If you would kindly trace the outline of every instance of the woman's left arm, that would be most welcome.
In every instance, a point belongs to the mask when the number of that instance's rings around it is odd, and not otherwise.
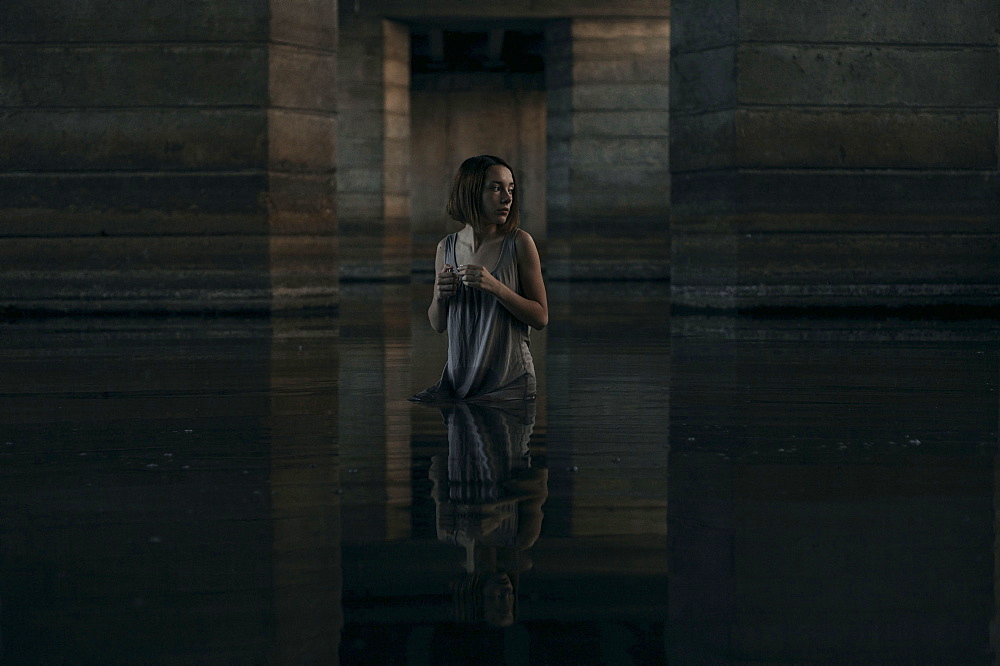
[[[540,260],[536,246],[531,236],[523,230],[518,230],[515,240],[517,259],[517,268],[523,296],[512,290],[490,274],[485,267],[472,265],[460,266],[457,271],[460,278],[466,286],[481,289],[494,295],[513,316],[536,330],[542,330],[548,323],[548,309],[546,292],[542,276]]]

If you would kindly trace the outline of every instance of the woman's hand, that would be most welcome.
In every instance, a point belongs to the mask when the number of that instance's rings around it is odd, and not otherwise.
[[[500,283],[485,267],[477,265],[460,265],[456,271],[458,278],[465,286],[478,289],[490,293],[495,293],[495,287]]]
[[[446,300],[455,294],[457,288],[458,278],[455,273],[453,267],[449,264],[445,264],[442,271],[436,275],[434,293],[436,300]]]

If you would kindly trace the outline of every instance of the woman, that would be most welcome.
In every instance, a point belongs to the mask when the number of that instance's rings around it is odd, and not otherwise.
[[[513,171],[506,162],[496,156],[482,155],[464,161],[457,172],[447,208],[448,215],[465,227],[445,237],[437,246],[434,293],[427,314],[434,331],[448,333],[448,358],[440,381],[434,386],[412,397],[417,402],[488,401],[534,398],[536,388],[534,368],[528,345],[529,326],[540,331],[548,322],[547,301],[538,252],[531,235],[519,228],[520,218]]]

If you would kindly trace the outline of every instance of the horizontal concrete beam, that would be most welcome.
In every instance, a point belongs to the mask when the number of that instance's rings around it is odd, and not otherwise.
[[[968,0],[955,4],[933,0],[843,0],[835,4],[817,4],[808,0],[741,0],[739,4],[739,22],[741,38],[768,41],[892,43],[912,44],[995,45],[996,32],[1000,29],[1000,5],[992,0]]]
[[[46,0],[44,5],[28,0],[11,0],[0,7],[0,22],[5,28],[0,40],[7,42],[35,43],[40,42],[193,42],[274,41],[326,49],[333,47],[337,40],[337,3],[331,0],[229,0],[179,3],[174,0],[154,0],[137,5],[126,5],[116,0],[90,0],[83,2],[68,0]]]
[[[749,167],[990,169],[997,164],[997,145],[992,138],[998,135],[996,112],[975,112],[883,110],[877,109],[837,110],[786,108],[751,108],[694,115],[675,114],[672,123],[673,169],[679,172],[730,167]]]
[[[33,0],[5,0],[0,6],[0,25],[4,26],[0,39],[5,42],[109,42],[265,40],[268,34],[268,8],[275,0],[228,0],[185,2],[174,0],[152,0],[141,3],[123,3],[118,0],[46,0],[43,4]]]
[[[666,137],[670,130],[670,115],[664,110],[629,111],[603,110],[601,111],[578,111],[572,114],[560,114],[548,118],[550,136],[617,137]]]
[[[646,110],[655,111],[669,108],[670,90],[666,81],[659,83],[581,83],[568,88],[550,89],[547,94],[551,107],[557,109],[592,110]]]
[[[266,235],[200,236],[142,236],[121,237],[39,238],[6,238],[0,246],[0,258],[5,268],[5,275],[30,271],[77,272],[82,277],[87,273],[146,271],[185,272],[256,271],[266,267],[266,250],[269,241]]]
[[[612,50],[617,46],[621,48],[661,48],[665,40],[670,40],[670,25],[668,20],[652,20],[652,15],[639,18],[622,17],[589,19],[583,18],[572,21],[570,28],[575,50],[577,44],[586,44],[588,40],[605,41]]]
[[[343,224],[359,219],[375,221],[380,220],[383,215],[383,195],[379,193],[342,191],[337,193],[337,210],[338,216]]]
[[[266,163],[267,137],[265,114],[261,109],[205,109],[123,108],[119,109],[36,109],[0,110],[0,155],[5,169],[11,171],[33,171],[148,170],[152,171],[241,169],[256,165],[263,168]]]
[[[625,166],[645,171],[652,169],[668,168],[669,140],[666,136],[652,137],[591,137],[578,135],[572,140],[569,158],[569,167],[574,170],[588,170],[600,172],[604,169]],[[558,156],[554,156],[549,164],[559,164]]]
[[[673,14],[683,18],[673,23],[672,45],[676,53],[699,51],[746,41],[850,44],[988,46],[995,44],[995,34],[1000,27],[1000,8],[991,0],[971,0],[955,5],[934,0],[845,0],[836,4],[818,5],[808,0],[672,0]]]
[[[763,212],[727,215],[711,214],[676,216],[672,221],[672,228],[683,234],[711,233],[716,234],[755,234],[804,232],[814,234],[932,234],[937,233],[977,235],[990,233],[996,223],[987,216],[971,214],[871,213],[840,213],[817,211],[809,213],[771,213]]]
[[[677,217],[756,213],[760,212],[849,214],[874,213],[890,215],[982,216],[996,220],[1000,210],[1000,180],[995,171],[990,172],[833,170],[733,170],[714,172],[673,173],[673,212]]]
[[[997,144],[990,139],[997,136],[997,113],[954,113],[874,111],[803,113],[793,109],[760,110],[748,109],[736,113],[736,164],[748,167],[833,167],[994,169],[997,163]]]
[[[671,22],[671,45],[675,55],[693,51],[699,51],[733,45],[739,40],[739,0],[671,0],[672,13],[680,19]]]
[[[292,46],[271,44],[268,51],[269,65],[269,104],[273,107],[278,107],[333,112],[337,111],[337,56],[331,52],[319,52]]]
[[[281,172],[272,170],[268,174],[268,184],[267,203],[272,215],[281,212],[315,215],[324,224],[331,224],[335,218],[336,204],[336,176],[330,173]],[[335,226],[328,231],[334,232]]]
[[[631,16],[668,18],[670,14],[670,3],[659,0],[620,0],[614,3],[608,3],[601,0],[548,0],[544,3],[533,0],[512,0],[508,2],[478,5],[473,11],[464,0],[441,0],[431,3],[415,3],[410,0],[370,0],[358,3],[359,11],[367,15],[382,16],[397,19],[468,18],[473,15],[476,20],[503,18],[515,18],[520,19],[543,18],[547,19],[583,16],[627,17]],[[343,5],[350,8],[352,0],[344,0]]]
[[[1000,293],[1000,234],[924,234],[860,233],[810,234],[798,232],[737,234],[689,233],[674,231],[672,261],[674,281],[685,286],[721,284],[730,285],[773,285],[948,284],[993,285],[995,293]]]
[[[571,216],[585,216],[590,219],[604,221],[609,219],[618,220],[626,219],[631,221],[655,219],[665,224],[667,219],[670,205],[670,188],[665,185],[659,188],[647,187],[635,187],[615,191],[609,195],[608,190],[571,191],[563,196],[567,199],[567,210]],[[616,223],[616,227],[622,226]]]
[[[556,89],[582,83],[621,83],[625,82],[640,83],[652,82],[657,83],[666,83],[669,78],[669,54],[665,52],[647,57],[621,56],[612,56],[585,58],[549,58],[546,62],[546,80],[548,89]]]
[[[6,44],[0,47],[0,105],[11,107],[91,108],[96,107],[213,106],[262,105],[268,100],[267,49],[264,44],[180,45],[175,44],[46,46]]]
[[[628,239],[641,243],[645,242],[651,244],[662,243],[669,247],[669,215],[665,208],[659,207],[654,210],[640,213],[625,213],[600,215],[584,215],[564,208],[559,211],[550,211],[548,221],[549,249],[555,249],[554,241],[569,243],[575,253],[628,257],[620,248],[616,248],[614,243]],[[669,250],[663,259],[667,263]],[[594,239],[601,239],[595,245]]]
[[[269,168],[281,171],[333,172],[337,161],[337,117],[333,114],[321,114],[272,108],[268,113],[268,134]]]
[[[383,191],[383,169],[376,164],[368,164],[363,167],[342,167],[338,172],[338,195],[353,192],[376,195]]]
[[[128,313],[147,312],[271,312],[271,288],[264,264],[254,270],[174,272],[106,271],[95,269],[82,272],[68,268],[35,269],[25,272],[6,271],[0,293],[0,307],[24,311],[75,313],[114,312]]]
[[[272,41],[324,49],[331,49],[336,47],[338,39],[338,0],[267,0],[267,9],[270,19],[270,28],[269,37]]]
[[[965,48],[870,46],[819,46],[743,44],[736,55],[739,74],[735,81],[739,104],[869,105],[996,108],[1000,98],[997,83],[1000,78],[1000,66],[995,47]]]
[[[696,53],[677,53],[672,55],[670,66],[670,110],[672,114],[693,111],[700,112],[734,108],[737,103],[737,83],[736,46],[728,45]]]
[[[664,159],[663,165],[646,167],[627,164],[609,164],[591,169],[572,167],[568,170],[570,179],[564,189],[572,194],[587,192],[602,192],[605,196],[614,197],[615,193],[636,190],[646,190],[656,192],[669,192],[670,182],[670,170]]]
[[[143,236],[174,235],[203,236],[240,234],[261,235],[268,233],[269,225],[267,213],[262,206],[260,210],[252,213],[226,212],[207,213],[196,210],[175,210],[155,211],[149,210],[55,209],[39,206],[31,208],[7,209],[3,211],[3,225],[0,231],[0,238],[13,237],[47,237],[51,238],[97,236]]]
[[[0,174],[0,210],[39,208],[43,209],[98,210],[129,212],[171,210],[229,214],[260,212],[264,205],[262,198],[267,189],[267,176],[264,170],[251,169],[241,173],[175,173],[153,172],[81,173],[14,173]]]

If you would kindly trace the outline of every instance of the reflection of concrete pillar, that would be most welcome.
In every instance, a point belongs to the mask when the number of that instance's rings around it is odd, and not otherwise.
[[[546,459],[550,471],[547,534],[560,536],[663,535],[667,528],[667,466],[669,427],[668,383],[670,374],[669,326],[665,284],[659,292],[650,289],[642,299],[617,284],[596,286],[581,295],[582,286],[573,287],[576,302],[569,299],[564,282],[552,284],[553,322],[547,330],[548,429],[546,439]],[[644,322],[643,326],[608,328],[608,321],[617,316]]]
[[[340,393],[339,452],[346,536],[353,544],[409,537],[412,496],[410,403],[406,400],[410,393],[410,285],[356,285],[345,288],[340,313]]]
[[[339,463],[337,435],[338,398],[336,386],[338,367],[337,327],[330,320],[278,318],[273,321],[271,352],[271,396],[270,437],[271,447],[270,500],[273,529],[273,580],[275,615],[275,645],[269,661],[276,663],[336,663],[343,620],[341,555],[342,523],[338,478]]]
[[[668,220],[669,216],[668,105],[669,19],[665,18],[627,18],[571,19],[552,23],[546,33],[546,73],[548,96],[548,179],[549,271],[557,277],[624,277],[661,278],[669,276]]]
[[[409,30],[401,24],[375,17],[355,14],[350,2],[341,5],[341,44],[339,72],[341,86],[339,132],[338,208],[340,219],[341,255],[341,274],[350,278],[398,278],[410,276],[409,204],[410,186]]]
[[[995,42],[998,14],[995,0],[972,0],[956,15],[953,7],[933,2],[910,3],[863,0],[840,9],[801,0],[734,1],[678,0],[672,3],[674,50],[671,74],[672,256],[673,303],[700,306],[929,304],[994,302],[1000,291],[1000,240],[997,159],[998,62]]]
[[[993,602],[994,610],[992,619],[990,623],[990,645],[995,655],[1000,649],[1000,452],[994,457],[993,494]]]
[[[882,661],[976,661],[988,646],[987,627],[994,607],[995,473],[980,447],[996,435],[996,370],[970,349],[968,340],[914,345],[934,328],[900,331],[898,340],[883,328],[845,332],[825,327],[755,325],[746,319],[698,318],[672,339],[669,562],[671,619],[668,638],[672,657],[699,654],[725,662],[735,656],[791,662],[822,658],[837,663],[863,662],[878,654]]]
[[[67,310],[216,310],[330,306],[336,300],[336,280],[329,269],[336,264],[334,186],[336,18],[330,3],[278,0],[252,5],[233,0],[135,7],[125,3],[11,0],[1,6],[0,106],[5,120],[0,125],[0,215],[5,223],[0,228],[0,303],[16,307]]]

